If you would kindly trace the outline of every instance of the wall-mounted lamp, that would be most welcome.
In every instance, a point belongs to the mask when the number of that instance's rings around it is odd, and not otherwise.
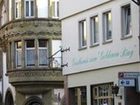
[[[120,97],[121,100],[122,98],[122,96],[120,95],[118,95],[119,90],[119,86],[117,86],[116,83],[113,87],[112,85],[112,95],[113,93],[116,97]]]

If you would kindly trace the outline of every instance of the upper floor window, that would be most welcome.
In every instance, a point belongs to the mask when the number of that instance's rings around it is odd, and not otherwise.
[[[33,0],[25,0],[25,17],[34,17],[35,13],[35,1]]]
[[[86,27],[87,29],[86,24],[86,20],[83,20],[79,22],[79,42],[80,46],[79,44],[80,48],[82,48],[86,47],[87,43],[87,31]]]
[[[121,21],[122,25],[122,37],[125,37],[130,35],[131,33],[131,11],[130,4],[129,4],[127,5],[126,5],[121,8],[122,12],[122,16],[121,20],[123,21]]]
[[[106,42],[111,40],[112,38],[112,18],[111,11],[107,11],[109,12],[105,12],[103,15],[103,33],[104,37],[103,38],[104,40],[102,41]]]
[[[2,4],[0,8],[0,24],[1,26],[5,24],[7,21],[7,12],[5,4]]]
[[[20,0],[16,0],[15,3],[15,18],[19,18],[20,16],[21,7],[19,6],[21,5],[20,2],[21,4]]]
[[[21,67],[22,63],[21,60],[22,62],[22,42],[21,41],[17,41],[16,43],[15,41],[15,45],[16,55],[15,57],[16,61],[16,67]]]
[[[59,16],[59,0],[53,0],[52,3],[52,17],[54,18],[58,18]]]
[[[39,61],[39,66],[47,66],[48,62],[47,57],[48,59],[48,54],[47,56],[48,52],[47,45],[47,40],[43,39],[39,39],[38,52],[39,58],[38,63]]]
[[[35,66],[35,41],[33,40],[27,40],[26,43],[26,66]]]
[[[91,45],[94,45],[98,43],[99,41],[99,21],[98,16],[95,16],[91,18]]]

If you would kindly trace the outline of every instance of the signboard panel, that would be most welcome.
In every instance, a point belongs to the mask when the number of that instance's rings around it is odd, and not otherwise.
[[[119,72],[118,75],[119,78],[124,78],[122,79],[127,78],[134,78],[132,79],[137,78],[138,78],[138,77],[140,74],[140,72]]]
[[[130,87],[134,87],[135,85],[135,79],[119,79],[119,86]]]

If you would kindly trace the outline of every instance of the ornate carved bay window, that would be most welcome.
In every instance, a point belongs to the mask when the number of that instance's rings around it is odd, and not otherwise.
[[[16,69],[32,67],[48,67],[49,65],[48,48],[48,40],[46,39],[31,39],[27,40],[20,41],[22,40],[20,40],[12,42],[9,43],[9,54],[8,52],[9,56],[8,59],[10,68]]]

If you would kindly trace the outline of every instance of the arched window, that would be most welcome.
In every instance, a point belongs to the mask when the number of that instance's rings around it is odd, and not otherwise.
[[[32,96],[30,97],[26,100],[25,105],[43,105],[42,101],[39,97],[35,96]]]
[[[9,91],[7,91],[5,101],[5,105],[14,105],[13,97],[11,92]]]

